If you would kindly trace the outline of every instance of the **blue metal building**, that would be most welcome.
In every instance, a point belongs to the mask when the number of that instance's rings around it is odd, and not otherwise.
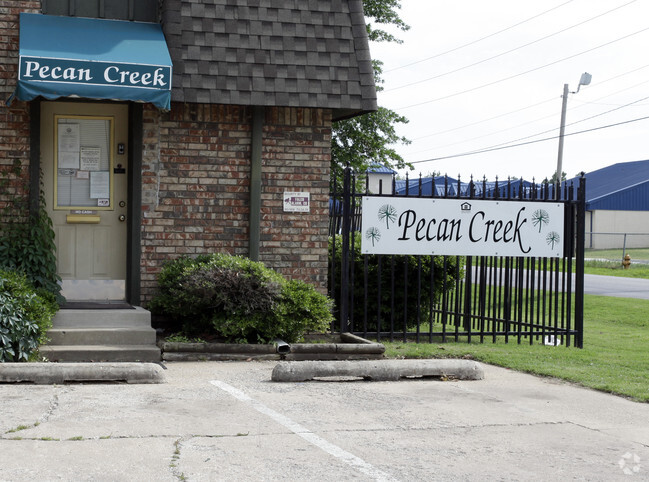
[[[627,211],[649,211],[649,160],[630,162],[618,163],[586,174],[586,207],[587,211],[604,210]],[[576,185],[579,178],[574,178]]]
[[[644,248],[649,246],[649,160],[613,164],[586,174],[586,214],[587,248],[602,249]],[[577,184],[578,177],[567,181]]]

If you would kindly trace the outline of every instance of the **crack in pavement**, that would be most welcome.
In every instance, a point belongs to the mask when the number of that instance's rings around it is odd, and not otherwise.
[[[48,410],[40,417],[39,422],[44,423],[48,422],[49,420],[59,407],[60,399],[60,394],[66,394],[74,390],[70,387],[66,387],[57,385],[49,401]],[[59,388],[61,390],[55,390]]]

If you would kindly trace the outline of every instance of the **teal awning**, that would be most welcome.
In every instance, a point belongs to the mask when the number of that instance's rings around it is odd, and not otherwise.
[[[72,97],[149,102],[164,110],[170,110],[172,63],[160,24],[74,17],[65,17],[20,13],[20,35],[19,72],[16,90],[12,96],[20,100],[28,101],[40,96],[49,99]]]

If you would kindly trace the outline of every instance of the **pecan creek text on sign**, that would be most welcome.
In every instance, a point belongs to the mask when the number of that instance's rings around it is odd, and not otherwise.
[[[150,65],[114,63],[110,62],[86,61],[29,57],[20,57],[20,79],[25,80],[47,82],[58,82],[142,88],[162,90],[170,90],[171,84],[170,79],[171,71],[170,67]]]
[[[563,255],[564,206],[560,202],[536,202],[446,199],[364,197],[362,216],[362,252],[377,254],[422,254],[496,256],[558,257]]]
[[[526,207],[521,207],[516,215],[516,220],[486,219],[487,214],[483,211],[478,211],[470,217],[467,234],[471,242],[475,243],[482,242],[487,243],[491,242],[495,244],[502,243],[518,243],[519,250],[525,255],[532,249],[524,242],[520,229],[528,221],[524,214]],[[461,232],[464,219],[438,219],[434,217],[428,218],[424,217],[417,219],[417,212],[409,208],[399,216],[398,223],[399,229],[403,228],[401,237],[397,239],[401,241],[408,241],[413,235],[416,241],[460,241],[463,236]]]

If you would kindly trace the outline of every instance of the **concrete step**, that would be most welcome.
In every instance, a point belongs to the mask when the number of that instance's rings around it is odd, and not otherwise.
[[[134,327],[138,326],[151,328],[151,312],[140,307],[135,307],[132,309],[62,309],[58,311],[53,320],[53,328],[82,328],[99,327],[103,328]]]
[[[139,306],[131,309],[63,309],[58,312],[53,320],[53,328],[48,331],[49,343],[40,347],[40,353],[50,361],[71,362],[106,361],[110,362],[161,361],[161,353],[156,344],[156,332],[151,326],[151,313]]]
[[[116,345],[46,345],[40,347],[40,353],[50,361],[55,362],[139,362],[159,362],[161,359],[161,353],[159,348],[154,345],[128,345],[130,346]]]
[[[137,327],[133,328],[129,327],[93,328],[53,328],[48,331],[49,345],[139,345],[156,344],[156,331],[150,327]]]

